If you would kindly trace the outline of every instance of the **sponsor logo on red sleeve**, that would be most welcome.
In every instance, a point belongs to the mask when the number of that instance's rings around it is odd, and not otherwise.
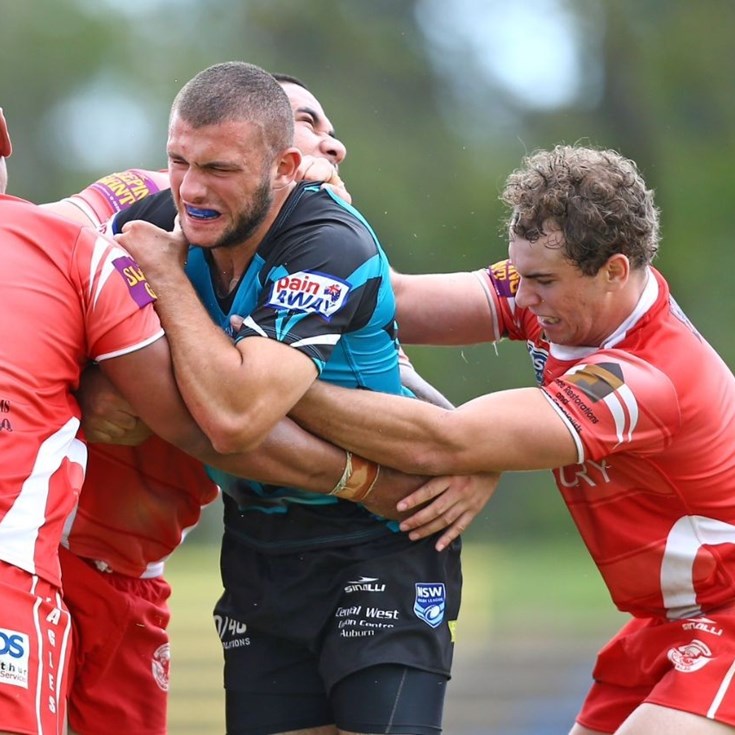
[[[520,276],[508,259],[494,264],[489,267],[487,272],[490,279],[497,294],[501,298],[513,298],[518,290],[520,280]]]
[[[115,212],[125,209],[137,201],[160,190],[153,180],[134,170],[129,170],[122,172],[110,174],[91,185],[90,188],[102,195],[110,204]]]
[[[122,275],[126,282],[130,293],[135,302],[142,307],[155,301],[156,297],[154,292],[150,285],[147,281],[139,265],[129,256],[122,256],[114,259],[113,264],[118,272]]]

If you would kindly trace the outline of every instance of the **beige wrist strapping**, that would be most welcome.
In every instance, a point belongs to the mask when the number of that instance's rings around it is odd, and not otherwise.
[[[346,464],[341,478],[329,494],[353,502],[359,502],[365,500],[373,489],[378,479],[380,471],[380,465],[346,451]]]

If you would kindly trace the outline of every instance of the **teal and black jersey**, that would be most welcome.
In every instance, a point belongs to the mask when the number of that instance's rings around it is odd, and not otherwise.
[[[356,210],[324,189],[306,183],[299,185],[287,201],[258,249],[235,291],[224,304],[216,295],[210,274],[207,253],[198,248],[191,249],[186,268],[187,274],[213,319],[225,329],[229,329],[230,314],[245,316],[245,321],[236,339],[259,336],[277,340],[303,352],[313,360],[322,379],[345,386],[397,393],[401,390],[397,358],[394,296],[390,284],[389,264],[372,230]]]
[[[235,290],[226,299],[218,298],[212,281],[208,251],[192,247],[185,270],[212,319],[237,340],[258,336],[275,339],[307,354],[314,362],[321,379],[347,387],[401,394],[396,335],[394,296],[390,284],[389,263],[372,229],[356,209],[318,185],[307,182],[297,185],[267,233]],[[360,506],[325,495],[247,481],[210,468],[210,474],[225,492],[225,525],[243,541],[265,550],[286,552],[306,548],[351,544],[390,532],[396,526],[373,515]],[[125,219],[146,219],[171,230],[175,212],[169,191],[142,201],[123,213]],[[233,314],[246,318],[238,334],[233,334],[229,319]]]

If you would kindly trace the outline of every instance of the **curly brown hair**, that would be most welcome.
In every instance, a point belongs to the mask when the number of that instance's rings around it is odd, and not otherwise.
[[[510,174],[500,198],[511,210],[507,224],[510,232],[532,242],[545,235],[544,224],[551,220],[559,227],[564,237],[563,247],[565,256],[586,275],[595,275],[612,254],[623,253],[628,257],[633,268],[642,268],[654,259],[659,247],[659,213],[654,203],[652,190],[648,189],[635,163],[615,151],[560,144],[551,150],[539,150],[525,157],[520,168]]]

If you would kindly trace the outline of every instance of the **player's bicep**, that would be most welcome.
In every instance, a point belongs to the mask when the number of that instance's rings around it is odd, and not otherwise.
[[[491,341],[496,338],[490,293],[483,285],[477,274],[468,272],[441,274],[407,275],[393,272],[390,276],[397,302],[397,318],[400,340],[405,343],[443,345],[460,345]]]
[[[186,451],[199,453],[207,442],[192,418],[181,397],[173,375],[168,344],[164,337],[143,348],[99,362],[101,369],[131,406],[133,411],[158,435]]]

